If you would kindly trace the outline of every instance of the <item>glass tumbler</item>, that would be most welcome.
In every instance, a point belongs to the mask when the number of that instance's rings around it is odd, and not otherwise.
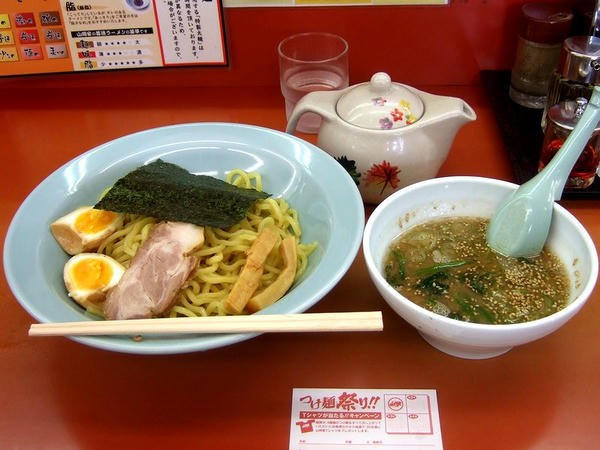
[[[278,46],[281,91],[285,99],[286,116],[288,120],[298,100],[309,92],[320,90],[334,90],[346,88],[349,84],[348,69],[348,44],[343,38],[334,34],[323,32],[308,32],[290,36],[282,40]],[[296,128],[300,132],[317,134],[321,120],[320,115],[313,113],[305,113],[300,119]]]

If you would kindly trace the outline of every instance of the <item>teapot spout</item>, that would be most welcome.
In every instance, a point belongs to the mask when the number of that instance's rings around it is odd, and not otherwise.
[[[420,91],[417,91],[424,104],[424,112],[423,117],[407,128],[407,133],[411,133],[419,139],[423,141],[422,148],[430,148],[432,153],[436,155],[436,164],[432,169],[438,170],[445,160],[456,135],[462,126],[469,122],[474,121],[477,117],[476,113],[466,102],[459,98],[431,94]]]
[[[462,99],[454,97],[435,95],[423,92],[419,92],[425,104],[425,112],[420,121],[423,125],[437,123],[444,121],[448,121],[447,126],[450,127],[454,126],[456,132],[462,126],[467,123],[476,120],[477,116],[474,110]]]
[[[464,101],[460,99],[456,99],[461,102],[460,108],[457,112],[457,118],[459,122],[459,127],[469,122],[476,120],[477,116],[475,112],[471,106],[470,106]]]

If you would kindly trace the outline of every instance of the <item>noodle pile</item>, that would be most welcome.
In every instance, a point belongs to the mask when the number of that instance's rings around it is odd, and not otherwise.
[[[280,198],[269,198],[255,202],[247,217],[234,226],[225,229],[205,227],[205,241],[203,246],[192,254],[199,259],[198,268],[180,292],[174,305],[165,315],[165,317],[227,315],[224,302],[246,261],[246,252],[264,227],[271,227],[277,231],[281,239],[292,234],[296,241],[298,262],[295,280],[306,270],[309,256],[318,244],[300,244],[301,231],[297,211],[289,207],[286,201]],[[148,236],[152,228],[160,220],[150,217],[127,214],[122,228],[116,231],[101,243],[98,252],[113,258],[127,268],[136,252]],[[283,268],[278,242],[267,258],[257,293],[274,281]],[[244,188],[253,188],[262,192],[262,182],[260,174],[234,170],[227,175],[226,182]],[[88,309],[92,313],[102,315],[102,310],[91,305]]]

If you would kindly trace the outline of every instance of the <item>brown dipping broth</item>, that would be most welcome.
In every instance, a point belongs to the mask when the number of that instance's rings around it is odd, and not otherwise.
[[[570,297],[569,279],[563,263],[545,247],[541,255],[531,258],[514,258],[500,255],[487,246],[486,231],[490,220],[476,217],[452,217],[433,220],[416,226],[403,233],[391,243],[384,261],[384,276],[389,284],[404,296],[420,306],[447,317],[465,321],[488,324],[509,324],[525,322],[545,317],[565,307]]]

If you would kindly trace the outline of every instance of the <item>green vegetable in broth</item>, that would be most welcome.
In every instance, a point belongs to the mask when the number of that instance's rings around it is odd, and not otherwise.
[[[433,266],[420,268],[416,270],[416,274],[423,276],[432,275],[436,273],[442,272],[450,268],[459,267],[469,263],[469,261],[453,261],[439,264]]]
[[[460,281],[471,288],[475,293],[482,295],[494,284],[494,278],[493,274],[489,272],[483,271],[484,272],[472,273],[465,273],[460,276]]]
[[[401,284],[405,279],[405,257],[400,251],[396,250],[392,250],[389,256],[388,261],[384,268],[386,280],[393,286],[395,287]]]
[[[427,277],[422,279],[416,284],[416,288],[434,295],[439,295],[447,293],[449,288],[449,284],[444,282],[450,277],[445,271],[440,271],[442,272],[437,272]]]
[[[516,258],[506,257],[495,252],[487,246],[486,233],[489,220],[471,217],[453,217],[430,221],[412,228],[401,235],[391,244],[384,262],[384,276],[393,287],[410,300],[427,309],[450,318],[477,323],[498,324],[520,323],[545,317],[565,307],[570,295],[569,280],[566,270],[558,258],[546,249],[538,256],[531,258]]]

